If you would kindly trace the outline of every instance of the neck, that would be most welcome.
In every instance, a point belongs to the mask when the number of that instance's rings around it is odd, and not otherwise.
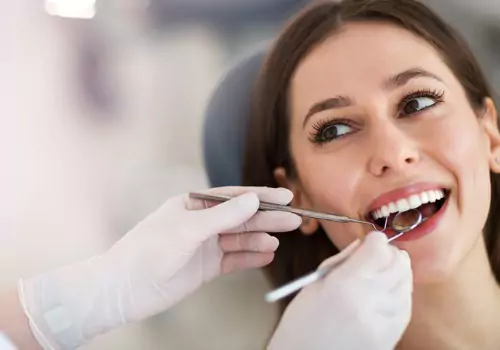
[[[500,336],[498,329],[500,322],[500,289],[493,276],[487,256],[484,241],[482,237],[457,269],[456,273],[442,283],[429,285],[415,285],[413,296],[413,309],[412,320],[397,349],[405,350],[418,349],[497,349],[500,342]]]

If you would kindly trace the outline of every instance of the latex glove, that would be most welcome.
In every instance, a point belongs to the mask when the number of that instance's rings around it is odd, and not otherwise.
[[[271,262],[279,241],[265,232],[293,231],[300,225],[301,219],[294,214],[282,212],[257,212],[260,200],[280,204],[288,204],[294,195],[286,189],[229,187],[204,192],[232,196],[243,195],[224,203],[208,208],[207,203],[184,196],[171,199],[129,232],[106,253],[79,264],[62,268],[46,274],[21,281],[19,286],[20,298],[37,340],[47,349],[73,349],[85,343],[97,335],[127,323],[139,321],[165,310],[202,285],[222,273],[263,266]]]
[[[322,265],[334,264],[348,256],[347,260],[330,272],[325,278],[306,287],[296,296],[288,306],[270,342],[268,350],[340,349],[345,350],[387,350],[394,349],[409,323],[411,316],[412,296],[412,275],[410,259],[407,253],[387,243],[387,237],[379,232],[372,232],[362,242],[357,241],[335,256],[325,261]]]

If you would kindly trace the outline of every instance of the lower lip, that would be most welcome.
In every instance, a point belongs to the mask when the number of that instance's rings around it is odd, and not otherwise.
[[[439,210],[439,211],[423,222],[414,229],[405,233],[399,237],[394,240],[394,242],[400,242],[416,240],[421,238],[431,233],[436,229],[440,222],[447,208],[450,197],[449,194],[445,202]],[[395,231],[391,230],[386,230],[386,234],[387,234],[389,238],[395,236]]]

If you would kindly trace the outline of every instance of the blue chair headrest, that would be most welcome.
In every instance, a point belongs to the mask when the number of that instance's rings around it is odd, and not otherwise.
[[[232,186],[241,185],[247,121],[251,114],[251,105],[252,91],[266,52],[262,50],[239,63],[228,72],[214,93],[207,108],[203,133],[204,160],[209,182],[211,187]]]

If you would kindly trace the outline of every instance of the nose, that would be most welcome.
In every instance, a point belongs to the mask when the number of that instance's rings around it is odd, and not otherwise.
[[[378,177],[383,176],[389,173],[402,173],[406,172],[419,161],[419,154],[417,146],[413,139],[402,130],[388,120],[372,128],[371,141],[369,147],[371,155],[368,166],[371,174]]]

